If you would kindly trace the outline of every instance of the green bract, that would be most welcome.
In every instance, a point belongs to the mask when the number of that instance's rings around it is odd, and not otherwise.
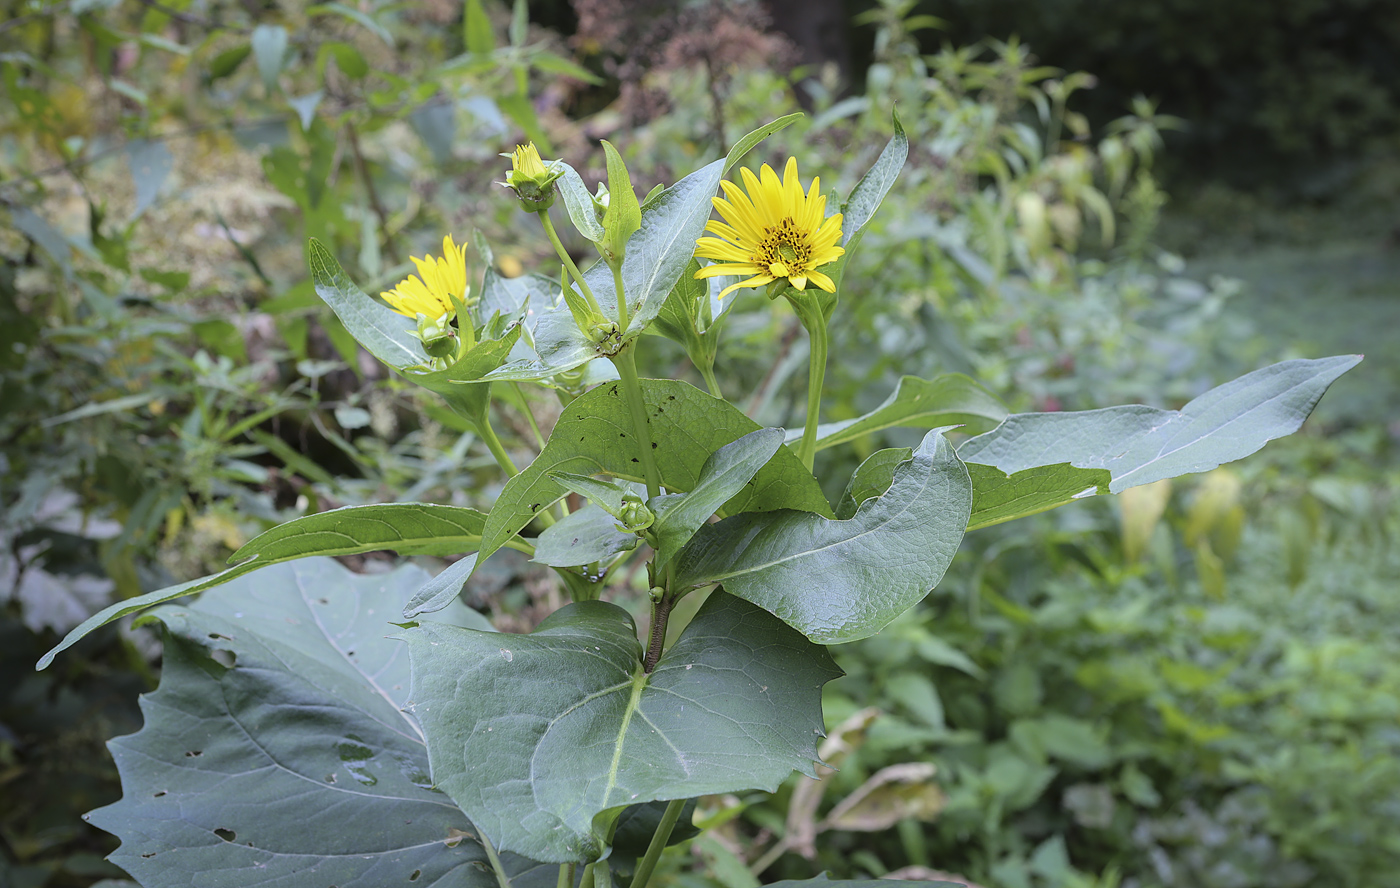
[[[227,571],[116,604],[79,626],[39,666],[101,624],[166,602],[144,619],[164,626],[167,656],[160,689],[144,701],[145,728],[112,744],[127,795],[91,818],[124,841],[114,858],[145,885],[393,885],[609,884],[615,872],[643,888],[694,798],[778,788],[790,775],[819,773],[823,685],[840,674],[825,646],[871,637],[913,608],[940,582],[968,532],[1097,495],[1217,467],[1296,430],[1331,383],[1360,359],[1349,356],[1277,363],[1207,392],[1176,411],[1141,406],[1008,416],[1003,403],[967,375],[904,376],[863,416],[820,423],[829,328],[842,310],[840,294],[775,288],[775,310],[793,310],[808,336],[807,411],[802,429],[764,428],[720,393],[714,372],[726,315],[745,291],[717,302],[693,255],[723,176],[765,137],[793,121],[787,117],[740,139],[733,151],[639,200],[621,153],[604,142],[608,189],[596,198],[569,164],[542,164],[532,148],[517,153],[509,185],[536,215],[562,266],[505,279],[484,244],[478,301],[419,324],[373,299],[350,279],[327,246],[313,239],[306,250],[316,291],[359,344],[401,376],[434,392],[476,432],[506,476],[489,511],[407,501],[308,515],[265,532],[237,551]],[[504,635],[460,602],[464,586],[487,559],[507,546],[554,570],[569,601],[525,635]],[[840,205],[846,254],[830,269],[838,287],[865,229],[902,170],[909,144],[896,118],[893,139]],[[868,786],[869,808],[841,816],[889,825],[888,811],[936,811],[926,770],[912,769]],[[561,400],[549,437],[509,452],[494,431],[493,411],[504,399],[538,431],[522,382]],[[435,578],[412,566],[358,577],[326,558],[383,550],[456,559]],[[711,391],[638,371],[656,364],[648,331],[679,341]],[[867,454],[832,507],[812,469],[817,453],[857,445]],[[600,255],[581,270],[554,230],[548,208],[557,191],[568,219]],[[932,725],[943,719],[937,695],[912,675],[891,683],[891,692]],[[475,56],[492,50],[489,20],[478,3],[467,4],[467,46]],[[260,66],[280,52],[272,30],[253,38]],[[934,647],[937,662],[976,672],[965,656]],[[904,447],[870,448],[889,429],[902,429]],[[651,611],[642,633],[630,609]],[[520,470],[511,456],[529,450],[532,460]],[[816,882],[842,888],[882,882]]]

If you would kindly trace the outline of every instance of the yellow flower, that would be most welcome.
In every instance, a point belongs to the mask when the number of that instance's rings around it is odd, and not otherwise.
[[[720,236],[698,238],[696,256],[718,260],[697,272],[696,278],[735,275],[748,277],[721,292],[721,298],[736,289],[760,287],[784,278],[796,289],[805,289],[809,281],[827,292],[835,292],[835,284],[829,276],[815,269],[837,260],[846,251],[836,244],[841,236],[842,215],[838,213],[824,219],[826,198],[819,193],[819,178],[815,178],[805,196],[801,188],[795,157],[787,161],[782,181],[766,163],[756,177],[748,168],[740,168],[748,194],[727,180],[720,183],[728,200],[713,197],[712,203],[726,221],[709,221],[705,230]]]
[[[501,156],[510,157],[512,167],[506,174],[506,181],[502,184],[514,191],[526,209],[533,212],[541,211],[552,205],[555,191],[554,184],[564,173],[563,164],[552,162],[546,166],[533,142],[518,146],[511,154]]]
[[[454,298],[465,303],[468,293],[465,260],[466,245],[456,246],[450,234],[443,238],[443,257],[427,255],[421,259],[410,257],[418,269],[419,276],[410,275],[389,291],[382,292],[381,296],[396,312],[411,318],[422,315],[430,320],[455,315]]]
[[[524,145],[518,145],[511,155],[512,165],[512,172],[530,179],[538,180],[550,175],[544,164],[536,146],[531,142]]]

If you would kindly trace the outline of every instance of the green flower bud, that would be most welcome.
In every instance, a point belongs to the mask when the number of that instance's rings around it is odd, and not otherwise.
[[[615,525],[621,532],[635,533],[640,535],[654,523],[655,515],[640,498],[633,494],[628,494],[623,497],[622,507],[618,516],[622,524]]]
[[[545,165],[532,142],[516,148],[510,155],[501,155],[512,159],[512,169],[507,173],[504,185],[514,191],[525,210],[532,212],[539,212],[547,209],[553,204],[555,196],[555,183],[564,173],[562,165],[555,163]]]

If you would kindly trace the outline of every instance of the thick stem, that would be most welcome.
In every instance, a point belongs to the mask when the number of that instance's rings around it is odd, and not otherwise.
[[[634,876],[630,884],[630,888],[645,888],[660,856],[664,850],[680,814],[686,803],[685,798],[669,801],[642,861],[638,865]]]
[[[798,456],[808,471],[812,471],[816,449],[816,435],[821,403],[828,352],[828,340],[827,329],[819,309],[813,308],[814,317],[809,317],[809,312],[799,313],[808,332],[811,343],[809,362],[809,378],[807,400],[807,412],[802,439],[799,445]]]
[[[572,879],[570,875],[571,864],[561,864],[558,873],[556,888],[572,888]]]
[[[634,436],[637,442],[640,463],[646,483],[649,497],[659,496],[660,490],[660,477],[653,455],[653,444],[647,416],[646,407],[641,390],[635,364],[635,341],[625,345],[612,359],[619,373],[622,388],[632,417]]]
[[[579,888],[595,888],[595,863],[590,863],[585,866]]]
[[[651,622],[649,642],[644,662],[644,672],[650,674],[655,668],[663,652],[667,631],[669,616],[676,600],[670,592],[666,592],[652,604]]]
[[[577,284],[581,292],[592,310],[601,316],[603,315],[602,309],[577,266],[562,244],[553,225],[547,210],[540,210],[537,214],[548,238],[571,276]]]
[[[496,851],[485,834],[478,832],[478,836],[487,855],[497,880],[499,888],[511,888],[511,882]]]
[[[714,374],[712,366],[700,363],[695,363],[696,368],[702,377],[710,394],[717,399],[723,398],[719,384]]]
[[[619,334],[625,337],[630,320],[630,313],[624,289],[621,273],[620,264],[611,266],[614,282],[618,312]]]

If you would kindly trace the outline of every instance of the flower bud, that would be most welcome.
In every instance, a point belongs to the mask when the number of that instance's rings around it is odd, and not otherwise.
[[[502,184],[514,191],[525,210],[532,212],[547,210],[553,203],[555,196],[555,182],[564,174],[563,166],[556,163],[544,164],[533,142],[518,147],[510,154],[502,156],[511,158],[512,168],[506,175],[506,181]]]
[[[619,531],[640,534],[654,523],[655,515],[640,498],[633,494],[629,494],[623,497],[622,507],[618,516],[622,524],[615,525]]]
[[[417,334],[429,356],[435,358],[445,358],[451,356],[457,348],[456,332],[451,325],[454,313],[447,312],[434,319],[430,319],[423,313],[417,313]]]

